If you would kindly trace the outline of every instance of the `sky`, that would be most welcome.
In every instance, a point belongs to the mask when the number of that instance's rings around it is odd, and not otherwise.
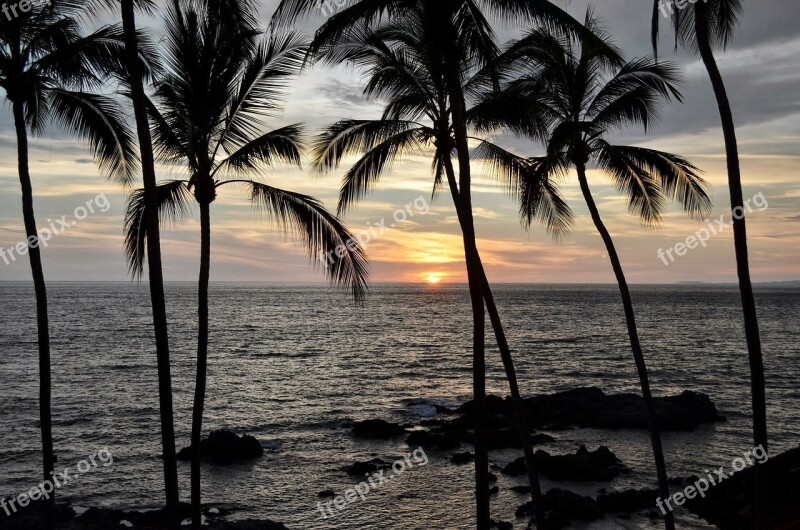
[[[800,13],[794,3],[783,0],[749,0],[734,42],[717,57],[731,97],[739,142],[745,195],[753,207],[747,218],[752,278],[757,282],[800,280],[800,178]],[[647,134],[631,128],[613,139],[616,143],[638,145],[682,154],[702,169],[712,186],[714,209],[709,221],[691,219],[672,205],[657,229],[645,227],[627,212],[626,202],[601,172],[589,171],[589,183],[614,240],[630,283],[736,282],[723,138],[712,90],[699,58],[684,52],[674,53],[669,26],[665,24],[661,42],[661,58],[678,62],[683,75],[684,102],[664,105],[661,120]],[[129,281],[123,251],[123,214],[127,190],[106,180],[97,170],[86,146],[54,128],[31,141],[31,169],[39,228],[50,227],[54,233],[43,253],[46,278],[51,281]],[[353,232],[371,233],[366,249],[371,261],[373,282],[465,282],[462,241],[449,194],[433,198],[429,159],[422,155],[403,158],[379,183],[377,188],[343,217]],[[561,188],[576,215],[572,234],[556,243],[538,226],[522,229],[516,204],[501,186],[487,178],[478,166],[473,193],[479,248],[491,282],[608,283],[615,281],[606,252],[583,203],[575,174],[565,179]],[[323,282],[323,271],[311,262],[302,244],[255,214],[242,190],[230,185],[212,206],[212,281]],[[342,118],[375,118],[381,114],[380,102],[366,100],[361,96],[362,78],[349,68],[311,67],[290,84],[284,113],[269,124],[274,128],[291,123],[304,123],[310,135]],[[7,250],[24,240],[13,121],[7,102],[0,109],[0,250],[0,281],[26,281],[31,278],[27,256],[10,256]],[[604,0],[593,5],[603,25],[628,59],[650,55],[650,2],[640,0]],[[195,281],[199,268],[199,222],[197,210],[188,222],[163,228],[162,239],[165,278],[169,281]],[[310,169],[277,168],[255,177],[276,186],[313,195],[335,211],[340,180],[349,160],[341,168],[326,175],[314,175]],[[718,231],[720,215],[726,227],[681,256],[659,257],[701,230]],[[530,141],[501,135],[496,141],[521,156],[541,155],[542,147]],[[584,0],[558,3],[581,20],[588,4]],[[495,25],[500,42],[513,38],[523,26]],[[262,19],[267,22],[278,0],[262,0]],[[307,34],[320,25],[321,17],[298,23]],[[177,177],[175,168],[157,167],[159,180]],[[158,33],[158,17],[140,22]],[[71,226],[61,229],[62,215]]]

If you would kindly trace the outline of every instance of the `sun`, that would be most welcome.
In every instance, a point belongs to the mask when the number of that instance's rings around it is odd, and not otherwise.
[[[443,279],[443,275],[440,273],[433,272],[429,273],[425,273],[424,277],[426,282],[429,283],[434,284],[438,283]]]

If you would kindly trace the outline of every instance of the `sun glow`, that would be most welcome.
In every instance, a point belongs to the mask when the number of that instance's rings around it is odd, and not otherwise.
[[[439,273],[434,272],[430,273],[425,273],[424,278],[427,283],[435,284],[440,282],[443,278],[443,277],[442,273]]]

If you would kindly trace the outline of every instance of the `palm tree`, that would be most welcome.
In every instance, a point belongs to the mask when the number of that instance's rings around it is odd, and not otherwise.
[[[711,209],[706,184],[696,167],[680,156],[646,148],[611,144],[606,137],[627,125],[642,125],[645,129],[658,118],[659,100],[682,99],[676,87],[678,73],[672,65],[658,63],[647,57],[619,65],[610,40],[604,48],[585,41],[564,38],[545,30],[534,30],[512,45],[499,61],[504,76],[512,77],[501,94],[491,94],[486,101],[486,109],[476,105],[473,120],[485,128],[503,120],[489,118],[489,110],[496,110],[499,101],[531,98],[536,110],[527,117],[511,116],[507,123],[514,131],[540,139],[542,131],[547,131],[545,156],[527,159],[496,151],[492,145],[478,145],[479,155],[498,167],[516,170],[515,180],[509,183],[519,194],[523,223],[528,226],[537,217],[552,215],[555,206],[550,199],[558,181],[574,168],[593,222],[606,247],[619,288],[624,308],[629,338],[645,402],[661,498],[669,498],[668,478],[647,369],[640,342],[630,292],[614,242],[602,219],[588,184],[586,170],[590,162],[611,177],[616,187],[629,198],[629,210],[648,226],[658,225],[667,198],[679,201],[690,215],[702,219]],[[586,26],[605,40],[589,12]],[[664,521],[667,529],[674,529],[673,515],[668,511]]]
[[[208,292],[211,256],[211,206],[223,186],[242,185],[247,188],[252,202],[281,227],[292,229],[303,237],[311,256],[336,250],[344,256],[325,270],[331,280],[349,286],[356,300],[363,299],[368,274],[365,254],[345,226],[315,199],[306,195],[280,189],[251,178],[279,162],[301,165],[302,125],[296,124],[265,132],[266,122],[263,117],[276,113],[287,80],[302,67],[307,47],[301,38],[292,33],[265,34],[258,30],[254,11],[248,2],[208,2],[200,4],[174,5],[167,12],[164,48],[166,71],[157,81],[154,99],[147,103],[157,158],[164,163],[184,165],[189,178],[161,183],[157,189],[157,208],[149,209],[145,190],[134,191],[128,204],[126,216],[126,249],[132,274],[141,275],[148,232],[145,227],[153,210],[174,221],[188,214],[192,197],[199,207],[201,224],[201,251],[198,290],[198,335],[197,370],[191,436],[191,479],[193,528],[201,528],[200,446],[207,379],[209,322]]]
[[[698,52],[709,75],[719,110],[726,152],[731,211],[742,213],[733,217],[733,230],[738,279],[743,311],[745,332],[750,366],[754,446],[768,450],[768,439],[765,378],[758,319],[749,266],[746,224],[737,138],[732,110],[724,81],[714,54],[714,48],[725,48],[730,41],[742,11],[742,0],[705,0],[704,2],[692,3],[683,9],[675,9],[672,15],[676,36],[676,43]],[[757,465],[755,471],[755,484],[754,523],[758,529],[767,529],[769,525],[767,477],[763,465]],[[652,29],[653,48],[656,53],[659,27],[659,2],[655,0]]]
[[[102,172],[117,181],[128,182],[134,174],[136,163],[135,151],[120,108],[112,98],[91,92],[102,85],[103,77],[112,69],[121,47],[118,28],[104,27],[87,36],[81,33],[76,6],[66,3],[48,6],[43,3],[32,4],[28,11],[17,10],[17,17],[0,22],[0,84],[12,108],[16,133],[19,177],[22,190],[22,210],[36,299],[40,382],[40,420],[42,436],[43,476],[45,481],[50,481],[54,470],[54,459],[51,411],[51,377],[48,302],[34,209],[33,193],[29,162],[29,133],[39,134],[52,124],[65,128],[88,142]],[[54,525],[54,494],[46,502],[45,523],[49,529]]]
[[[363,70],[367,78],[365,95],[385,102],[385,109],[381,120],[343,120],[328,127],[318,138],[315,148],[317,170],[325,173],[339,166],[346,155],[357,154],[361,158],[345,173],[340,193],[339,212],[343,213],[377,184],[381,176],[388,172],[395,161],[410,153],[429,153],[433,155],[434,196],[447,181],[464,232],[468,234],[470,214],[464,203],[454,167],[455,143],[451,101],[447,88],[445,63],[447,59],[436,39],[438,29],[442,27],[441,14],[433,5],[425,3],[417,9],[406,13],[402,20],[383,22],[373,29],[352,30],[347,37],[321,50],[328,61],[350,63]],[[515,403],[521,403],[505,336],[500,333],[504,348],[504,363],[510,372]],[[475,93],[485,77],[482,71],[465,82],[468,92]],[[488,494],[488,484],[476,467],[476,494],[479,500],[484,491]],[[482,287],[489,287],[475,248],[471,257],[478,266],[478,281]],[[534,466],[529,466],[533,496],[540,492]],[[527,424],[522,413],[516,418],[526,425],[521,429],[526,445],[530,447]],[[476,456],[480,449],[480,429],[485,429],[484,423],[476,422]],[[461,57],[461,67],[467,72],[470,57]],[[468,253],[473,234],[465,236]],[[491,296],[491,291],[484,289],[484,296]],[[478,319],[482,318],[483,307],[478,311]],[[482,371],[475,379],[483,381]],[[539,499],[535,498],[535,506],[541,507]],[[558,221],[551,225],[557,230]],[[501,330],[498,319],[496,327]]]
[[[160,239],[160,222],[156,215],[147,217],[142,228],[146,238],[146,249],[148,264],[148,274],[156,347],[159,395],[160,424],[162,440],[162,452],[167,522],[171,530],[180,529],[179,494],[175,440],[173,402],[169,342]],[[129,85],[136,124],[142,168],[145,206],[151,211],[158,209],[158,191],[155,171],[153,147],[147,110],[147,98],[144,87],[145,73],[139,60],[140,52],[140,41],[136,26],[135,7],[149,7],[147,0],[121,0],[120,4],[124,35],[126,57],[125,62],[127,73],[122,79],[123,83]],[[112,4],[100,7],[114,7],[113,0],[97,0],[101,5],[104,1]]]

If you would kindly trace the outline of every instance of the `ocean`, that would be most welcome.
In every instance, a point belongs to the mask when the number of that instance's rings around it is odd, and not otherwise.
[[[376,418],[411,424],[434,415],[434,404],[454,406],[471,398],[471,322],[469,296],[465,285],[374,285],[364,306],[357,306],[342,292],[324,285],[218,284],[211,284],[210,366],[204,432],[224,428],[256,436],[268,450],[262,459],[232,466],[203,465],[204,502],[233,510],[232,518],[270,518],[298,530],[377,528],[392,530],[445,530],[474,528],[473,466],[449,463],[450,452],[427,451],[428,465],[413,467],[332,516],[324,517],[318,507],[318,492],[329,489],[341,493],[358,482],[341,470],[351,462],[379,457],[392,461],[412,451],[404,442],[355,440],[346,427],[349,421]],[[106,448],[113,456],[113,464],[94,466],[59,490],[59,500],[82,506],[149,509],[160,505],[163,496],[155,355],[148,287],[131,283],[53,283],[49,285],[52,345],[54,437],[59,467],[72,466]],[[734,285],[633,286],[632,290],[642,342],[655,395],[674,395],[688,389],[708,393],[728,421],[703,426],[692,433],[664,433],[669,476],[686,476],[727,465],[751,448],[749,373],[738,292]],[[615,285],[502,285],[494,288],[525,396],[594,385],[608,392],[639,392],[638,380],[628,344],[622,307]],[[33,289],[28,284],[0,283],[3,305],[0,322],[0,496],[17,495],[40,483],[37,352]],[[756,291],[766,368],[771,454],[800,444],[800,289],[761,287]],[[574,452],[581,443],[592,449],[606,444],[632,471],[608,483],[558,483],[543,479],[543,488],[559,487],[594,496],[601,489],[654,487],[655,477],[647,432],[628,430],[576,429],[551,433],[557,440],[541,447],[553,453]],[[196,287],[188,282],[167,285],[178,450],[189,444],[196,336]],[[528,521],[514,518],[514,509],[529,498],[508,488],[524,482],[498,473],[500,493],[492,498],[493,516],[524,528]],[[574,527],[595,529],[660,527],[643,515],[627,519],[611,518]],[[496,347],[487,352],[489,392],[505,396],[507,387]],[[679,528],[708,528],[702,521],[684,511],[677,511]],[[180,463],[182,501],[189,499],[189,463]],[[519,456],[515,450],[492,451],[491,460],[501,465]]]

